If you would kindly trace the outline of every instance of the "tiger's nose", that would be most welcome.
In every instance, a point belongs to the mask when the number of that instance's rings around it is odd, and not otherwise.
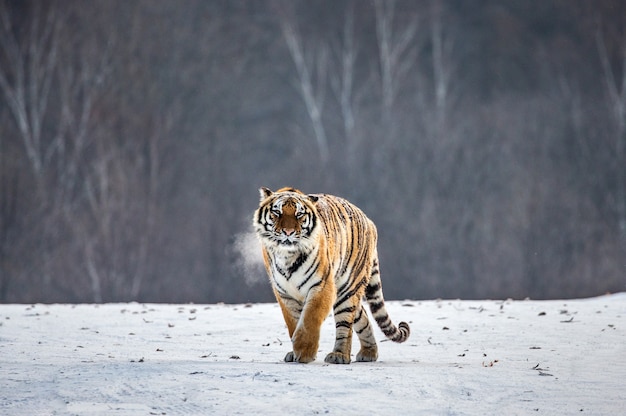
[[[283,228],[283,232],[286,236],[290,236],[295,233],[295,229],[291,228],[285,228],[284,230]]]

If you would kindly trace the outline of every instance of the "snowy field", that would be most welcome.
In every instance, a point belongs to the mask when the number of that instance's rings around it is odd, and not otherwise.
[[[0,415],[232,415],[236,414],[293,415],[319,414],[444,415],[626,415],[626,292],[592,299],[541,301],[417,301],[387,302],[393,321],[405,320],[411,324],[412,336],[405,344],[379,343],[379,362],[329,366],[322,361],[334,344],[333,319],[326,319],[318,359],[309,365],[285,363],[281,360],[290,347],[280,311],[275,304],[227,305],[112,304],[96,305],[0,305]]]

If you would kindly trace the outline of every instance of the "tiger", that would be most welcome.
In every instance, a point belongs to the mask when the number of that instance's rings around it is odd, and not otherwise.
[[[325,194],[305,194],[294,188],[286,187],[274,192],[263,186],[260,190],[260,204],[254,214],[253,225],[261,244],[264,263],[276,299],[280,307],[292,344],[292,349],[283,359],[287,362],[309,363],[315,360],[318,350],[321,327],[332,308],[335,324],[335,342],[333,350],[325,356],[325,362],[335,364],[347,364],[351,363],[352,331],[356,333],[360,342],[360,349],[356,357],[356,362],[370,362],[378,360],[378,348],[372,327],[361,300],[365,298],[374,319],[386,337],[398,343],[406,341],[410,334],[410,326],[405,322],[394,325],[386,310],[381,284],[377,245],[377,230],[374,224],[359,208],[342,198]]]

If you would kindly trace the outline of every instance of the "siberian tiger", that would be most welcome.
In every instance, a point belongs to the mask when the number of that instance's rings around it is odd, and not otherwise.
[[[356,357],[356,361],[375,361],[378,357],[378,350],[374,334],[365,310],[361,303],[363,296],[367,300],[371,313],[384,334],[394,342],[403,342],[409,337],[410,329],[408,323],[402,322],[396,327],[390,319],[385,307],[379,271],[376,227],[360,209],[342,198],[323,194],[307,195],[293,188],[283,188],[275,192],[261,187],[260,192],[261,202],[254,215],[254,228],[261,242],[265,267],[270,278],[275,296],[281,309],[294,349],[285,356],[284,361],[306,363],[315,360],[318,349],[321,325],[332,309],[334,314],[336,337],[334,348],[324,359],[329,363],[348,364],[351,360],[352,329],[358,335],[361,347]]]

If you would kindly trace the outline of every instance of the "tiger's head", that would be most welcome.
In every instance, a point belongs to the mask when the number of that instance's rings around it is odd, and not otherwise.
[[[254,227],[257,234],[268,249],[272,250],[295,251],[303,251],[309,249],[311,245],[315,243],[317,232],[317,217],[316,210],[314,205],[318,198],[312,195],[307,195],[293,188],[282,188],[275,192],[265,188],[260,188],[260,205],[254,216]]]

